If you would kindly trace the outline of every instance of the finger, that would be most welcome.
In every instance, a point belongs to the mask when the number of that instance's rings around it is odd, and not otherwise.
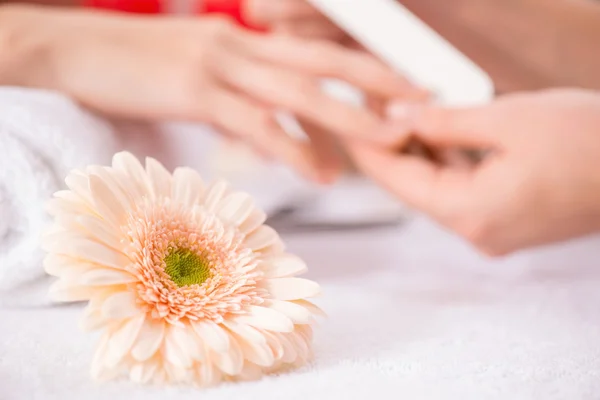
[[[273,26],[272,31],[279,34],[290,35],[307,39],[315,39],[328,40],[336,42],[339,41],[346,36],[346,33],[337,27],[323,20],[311,20],[313,19],[304,21],[302,20],[286,23],[279,23]]]
[[[420,139],[437,146],[470,146],[483,147],[494,146],[498,144],[492,129],[496,119],[490,106],[485,106],[469,108],[449,108],[402,102],[393,104],[385,111],[390,121],[380,134],[394,135],[399,138],[403,135],[414,134]]]
[[[293,139],[283,131],[275,121],[272,113],[268,109],[262,108],[237,94],[222,89],[211,96],[210,114],[212,123],[223,130],[234,133],[237,137],[258,148],[263,152],[280,161],[286,163],[308,179],[319,181],[323,180],[315,158],[311,151],[310,147]]]
[[[246,18],[251,22],[263,25],[272,25],[273,23],[294,20],[309,17],[320,16],[319,12],[313,8],[310,4],[303,0],[245,0],[243,12]]]
[[[334,136],[321,127],[305,119],[299,119],[298,122],[301,127],[310,140],[311,145],[316,156],[319,161],[320,168],[327,177],[328,182],[332,182],[336,180],[344,170],[344,160],[342,156],[340,143],[336,140]]]
[[[239,35],[237,39],[241,48],[247,49],[249,55],[270,63],[306,73],[322,78],[333,78],[345,81],[370,94],[388,98],[404,98],[423,91],[372,55],[356,50],[352,50],[325,40],[309,40],[287,35],[274,35],[267,37],[255,34],[248,35]]]
[[[223,55],[219,68],[214,72],[218,79],[253,98],[307,119],[327,130],[345,136],[384,143],[388,143],[391,138],[374,136],[373,133],[380,129],[381,119],[368,110],[336,99],[324,92],[316,81],[311,77],[304,74],[260,63],[232,54]]]
[[[340,40],[346,36],[345,32],[330,22],[324,16],[318,16],[314,18],[299,19],[286,22],[281,22],[275,23],[272,27],[272,31],[276,33],[291,35],[307,39],[318,39],[334,41]]]
[[[443,221],[449,219],[468,206],[472,173],[470,171],[441,168],[423,158],[390,153],[380,149],[356,143],[347,143],[348,150],[357,167],[366,175],[373,179],[408,205],[428,214],[435,218]]]

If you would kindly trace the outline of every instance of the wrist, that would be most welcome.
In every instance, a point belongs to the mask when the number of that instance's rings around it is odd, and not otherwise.
[[[0,85],[39,87],[46,87],[51,86],[50,77],[52,72],[50,37],[45,31],[43,22],[45,11],[44,7],[25,5],[8,4],[0,6]]]

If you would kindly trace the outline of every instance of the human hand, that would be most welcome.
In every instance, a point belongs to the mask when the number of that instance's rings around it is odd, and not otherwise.
[[[490,255],[502,255],[526,248],[551,243],[589,234],[600,229],[600,93],[567,89],[504,96],[487,106],[465,109],[452,109],[429,106],[405,108],[387,128],[397,135],[413,135],[434,148],[471,148],[491,151],[481,163],[470,168],[452,165],[437,165],[423,158],[403,155],[392,149],[384,150],[355,143],[349,145],[350,151],[361,170],[385,187],[407,204],[429,215],[442,224],[466,238],[482,251]]]
[[[327,42],[307,40],[289,36],[255,34],[218,18],[154,18],[73,11],[35,11],[22,7],[6,21],[18,21],[19,33],[28,37],[28,43],[40,43],[36,52],[38,58],[24,66],[28,73],[20,84],[60,90],[93,109],[112,116],[149,120],[182,120],[207,122],[221,131],[251,144],[262,152],[290,165],[310,179],[329,180],[333,171],[321,168],[323,163],[310,143],[293,139],[283,131],[274,119],[274,110],[283,110],[321,126],[334,133],[374,141],[388,142],[390,138],[372,136],[382,120],[370,111],[333,98],[320,89],[319,79],[326,77],[343,80],[367,92],[386,97],[402,96],[413,90],[406,81],[372,57],[357,51],[351,51]]]
[[[245,0],[244,7],[244,13],[249,21],[255,25],[263,26],[275,33],[289,34],[305,38],[322,39],[340,42],[345,42],[349,39],[347,34],[333,23],[325,16],[311,5],[305,0]]]

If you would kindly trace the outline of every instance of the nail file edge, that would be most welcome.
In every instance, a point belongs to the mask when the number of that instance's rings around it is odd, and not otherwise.
[[[416,84],[431,90],[436,94],[440,103],[452,106],[469,106],[487,103],[494,97],[494,86],[489,76],[479,67],[436,32],[395,0],[307,0],[315,7],[355,39],[392,67]]]

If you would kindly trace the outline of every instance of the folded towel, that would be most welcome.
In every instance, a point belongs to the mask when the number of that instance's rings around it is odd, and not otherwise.
[[[84,167],[89,164],[109,162],[113,153],[118,150],[118,141],[114,132],[109,124],[85,111],[67,98],[55,93],[17,88],[0,88],[0,149],[2,153],[0,160],[0,290],[11,289],[44,276],[42,265],[43,253],[39,250],[38,239],[47,222],[47,217],[44,205],[54,192],[63,188],[63,179],[71,169]]]

